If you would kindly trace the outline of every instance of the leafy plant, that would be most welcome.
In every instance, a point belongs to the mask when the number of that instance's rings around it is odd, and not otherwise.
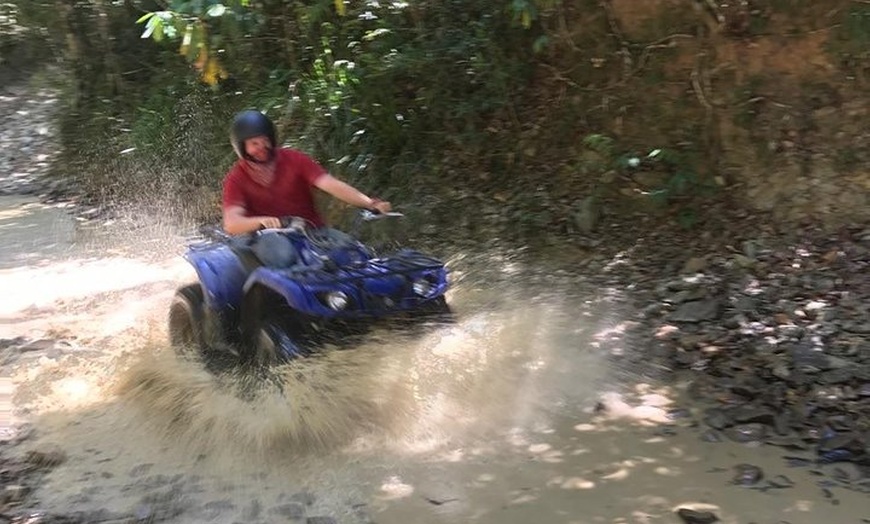
[[[828,50],[837,56],[843,68],[855,75],[862,75],[865,79],[870,69],[870,23],[870,6],[856,2],[844,13],[841,25],[834,31],[833,36],[828,42]]]
[[[141,16],[135,23],[145,25],[141,38],[146,39],[150,38],[161,43],[164,39],[181,41],[177,52],[185,57],[199,71],[201,80],[209,85],[214,85],[230,76],[218,56],[222,51],[223,38],[229,33],[235,32],[249,20],[252,14],[249,10],[251,4],[250,0],[171,0],[168,9],[148,12]],[[220,27],[222,32],[216,31]]]
[[[590,134],[585,137],[582,144],[588,149],[609,157],[613,155],[614,151],[614,140],[609,136],[598,134]]]
[[[613,178],[614,182],[618,180],[622,183],[632,179],[642,172],[662,173],[661,181],[657,186],[644,188],[642,193],[660,206],[668,206],[708,195],[715,186],[702,178],[695,167],[691,154],[671,148],[656,148],[640,154],[632,150],[619,150],[613,138],[600,134],[591,134],[584,137],[583,144],[586,149],[594,152],[602,159],[592,164],[600,173],[609,172],[621,173],[623,177]],[[680,224],[692,224],[696,220],[694,208],[690,205],[679,204]]]

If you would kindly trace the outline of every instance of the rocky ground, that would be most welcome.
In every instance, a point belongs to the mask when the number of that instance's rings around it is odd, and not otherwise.
[[[46,201],[54,201],[71,191],[65,181],[53,179],[49,176],[52,161],[58,156],[59,148],[57,137],[56,118],[61,106],[60,94],[54,89],[36,86],[29,81],[20,84],[0,86],[0,195],[32,195]],[[12,424],[11,394],[4,390],[0,402],[4,419],[0,423],[0,523],[78,522],[83,520],[68,516],[52,516],[26,509],[33,501],[28,497],[44,473],[66,460],[64,454],[56,450],[29,453],[23,458],[10,458],[9,451],[30,437],[30,433],[26,426]],[[34,341],[19,337],[10,339],[0,339],[0,352],[4,366],[31,352],[51,351],[54,345],[50,340]]]
[[[47,88],[36,88],[28,84],[0,87],[0,195],[13,195],[36,194],[60,191],[63,183],[50,181],[47,176],[51,163],[58,155],[55,119],[61,104],[58,91]]]
[[[632,347],[619,357],[661,371],[660,379],[688,383],[682,407],[669,411],[675,427],[693,427],[699,438],[712,443],[728,440],[757,446],[759,453],[780,453],[792,467],[807,468],[817,477],[820,497],[836,505],[838,489],[870,494],[870,278],[870,228],[860,224],[832,233],[807,226],[777,230],[756,217],[732,216],[707,229],[685,231],[667,224],[618,223],[602,224],[597,234],[586,239],[582,262],[573,261],[567,271],[582,272],[599,285],[622,288],[631,301],[624,306],[634,312],[624,335]],[[0,194],[33,194],[52,199],[64,190],[61,182],[52,183],[44,176],[57,152],[53,122],[59,102],[53,91],[6,87],[0,93]],[[28,495],[44,473],[66,460],[62,451],[44,450],[11,460],[7,451],[29,437],[26,429],[0,436],[0,523],[159,522],[173,518],[172,479],[165,479],[167,501],[144,497],[134,513],[50,515],[35,512]],[[787,489],[793,482],[783,475],[771,476],[752,464],[740,464],[733,469],[733,483],[763,491]],[[285,504],[287,520],[328,524],[333,518],[308,513],[312,495],[303,492],[291,494]],[[0,355],[7,362],[52,349],[27,339],[4,339],[0,341]],[[686,523],[715,522],[714,513],[684,509],[678,515]],[[604,413],[612,407],[603,401],[597,408]]]
[[[699,438],[712,443],[728,440],[758,447],[761,454],[780,453],[789,466],[807,468],[816,476],[822,497],[838,505],[835,488],[870,494],[870,277],[870,228],[864,225],[847,226],[834,233],[805,226],[778,232],[748,219],[714,235],[662,230],[651,233],[615,259],[588,264],[606,283],[628,287],[637,315],[628,330],[630,339],[645,350],[635,358],[655,359],[671,380],[688,382],[683,407],[670,413],[697,428]],[[767,478],[760,468],[743,463],[735,468],[734,483],[762,490],[784,489],[794,485],[787,477]]]
[[[0,87],[0,195],[16,195],[37,194],[55,190],[56,186],[50,183],[47,176],[52,160],[57,154],[55,119],[60,103],[57,93],[49,89],[34,89],[30,84]],[[30,514],[21,514],[18,508],[26,504],[27,498],[41,472],[63,461],[63,455],[36,454],[23,461],[10,459],[7,455],[8,450],[27,438],[27,432],[10,426],[8,420],[3,420],[0,429],[0,483],[3,487],[0,493],[0,522],[28,522]],[[0,343],[4,361],[12,357],[12,350],[26,341],[3,339]],[[1,398],[0,402],[4,407],[4,416],[9,417],[11,398]]]

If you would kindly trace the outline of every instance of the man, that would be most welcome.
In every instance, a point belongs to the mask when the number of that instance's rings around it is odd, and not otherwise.
[[[232,235],[244,234],[263,228],[281,228],[280,218],[288,216],[301,217],[317,227],[325,225],[315,206],[312,188],[318,188],[350,205],[384,213],[391,211],[391,203],[367,196],[353,187],[328,174],[324,168],[308,156],[297,150],[277,147],[275,127],[272,121],[259,111],[249,110],[235,115],[231,130],[231,143],[239,159],[225,177],[223,187],[223,226],[225,231]]]

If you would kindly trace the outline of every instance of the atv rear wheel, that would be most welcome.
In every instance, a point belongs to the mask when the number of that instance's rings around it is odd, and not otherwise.
[[[170,306],[168,322],[170,343],[178,355],[185,357],[197,357],[204,349],[203,322],[204,298],[201,286],[197,283],[184,286],[177,291]]]

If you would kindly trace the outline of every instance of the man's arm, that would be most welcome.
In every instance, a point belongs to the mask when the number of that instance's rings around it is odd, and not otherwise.
[[[392,209],[390,203],[369,197],[350,185],[328,174],[323,174],[314,183],[318,188],[350,205],[362,208],[376,210],[383,213],[389,212]]]
[[[226,232],[231,235],[238,235],[255,231],[261,228],[277,228],[281,227],[280,219],[276,217],[260,216],[254,216],[250,217],[245,215],[245,209],[241,206],[231,206],[223,210],[223,227]]]

